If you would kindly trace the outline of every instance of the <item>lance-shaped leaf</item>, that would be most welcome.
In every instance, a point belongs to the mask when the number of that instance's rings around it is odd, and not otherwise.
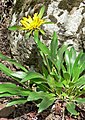
[[[72,73],[73,81],[76,81],[78,78],[81,72],[80,67],[83,63],[85,61],[81,62],[80,61],[80,60],[83,54],[83,52],[81,51],[76,58],[73,66]],[[80,66],[80,64],[81,64],[81,65]]]
[[[80,104],[81,102],[81,104],[85,103],[85,98],[77,98],[75,101]]]
[[[4,93],[8,93],[14,95],[28,96],[30,91],[22,88],[22,87],[14,85],[16,84],[10,83],[3,83],[5,84],[0,84],[0,94]],[[10,94],[10,96],[11,96],[11,95]]]
[[[4,93],[0,93],[0,98],[3,97],[8,97],[15,96],[13,94],[6,92]]]
[[[64,79],[66,80],[70,80],[70,74],[68,72],[64,72],[63,75]]]
[[[42,18],[43,15],[45,10],[45,6],[42,6],[38,15],[40,19],[41,18]]]
[[[50,52],[47,46],[40,41],[38,37],[38,31],[36,29],[34,32],[34,39],[37,44],[38,47],[42,52],[43,53],[47,55],[51,54],[50,53]]]
[[[30,39],[29,38],[32,32],[32,29],[31,31],[26,33],[25,36],[26,39]]]
[[[75,83],[74,86],[76,87],[77,86],[78,87],[84,85],[85,85],[85,76],[81,76]]]
[[[77,111],[75,109],[75,104],[71,103],[68,103],[66,106],[67,110],[72,114],[70,115],[78,115]]]
[[[46,80],[46,78],[39,73],[35,72],[28,72],[28,73],[25,78],[21,80],[21,82],[25,82],[32,79],[41,78],[42,80]]]
[[[10,63],[15,65],[23,70],[23,71],[28,72],[28,70],[19,63],[12,59],[8,57],[3,55],[3,54],[0,53],[0,58],[3,60],[10,62]]]
[[[41,33],[41,34],[45,35],[45,34],[44,30],[43,30],[39,28],[39,30]]]
[[[27,99],[23,98],[19,98],[21,99],[15,99],[10,102],[5,106],[8,107],[13,105],[22,104],[23,104],[27,102]]]
[[[27,74],[27,73],[22,71],[19,71],[11,73],[12,76],[18,78],[23,79]]]
[[[59,48],[57,52],[57,56],[56,60],[55,65],[58,71],[60,72],[60,70],[62,66],[62,64],[64,60],[63,55],[64,57],[64,53],[67,49],[67,46],[65,45],[61,45],[63,46]]]
[[[21,30],[23,28],[21,26],[16,25],[12,26],[11,26],[7,29],[13,31],[17,30]]]
[[[46,93],[42,91],[38,92],[31,92],[29,95],[27,100],[30,101],[34,101],[39,99],[43,99],[43,96],[47,94]]]
[[[49,97],[44,97],[40,104],[37,105],[38,108],[39,106],[38,113],[39,113],[46,109],[51,105],[54,103],[55,99],[55,97],[51,97],[47,96]]]
[[[56,57],[58,46],[58,41],[57,36],[55,31],[53,34],[53,36],[50,46],[50,48],[51,52],[50,50],[51,53],[51,57],[54,58]]]
[[[3,64],[1,62],[0,64],[0,70],[8,76],[12,76],[11,75],[13,72]]]

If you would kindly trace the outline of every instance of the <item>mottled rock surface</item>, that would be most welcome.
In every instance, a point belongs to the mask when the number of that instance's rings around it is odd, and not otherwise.
[[[52,24],[44,25],[43,27],[46,32],[46,33],[48,36],[52,35],[53,31],[56,31],[59,41],[60,44],[64,43],[69,44],[72,46],[74,46],[77,51],[84,50],[85,50],[85,1],[81,0],[48,0],[47,2],[44,0],[35,2],[34,0],[14,0],[14,6],[12,10],[12,15],[10,19],[10,25],[20,24],[19,23],[19,22],[22,17],[23,16],[27,16],[28,14],[33,15],[34,12],[39,11],[40,7],[44,3],[46,7],[46,11],[44,15],[48,20],[54,22],[54,24]],[[12,31],[10,35],[9,33],[9,38],[11,45],[11,52],[14,58],[18,59],[19,61],[23,63],[30,64],[34,65],[37,61],[36,62],[37,54],[36,56],[37,51],[35,48],[35,44],[32,37],[28,40],[25,40],[24,36],[24,32],[20,31]],[[43,37],[44,40],[46,44],[49,44],[49,37]]]
[[[71,1],[73,0],[68,1],[70,0],[55,0],[57,1],[52,1],[51,4],[48,5],[47,14],[48,18],[50,19],[49,17],[51,16],[51,22],[52,20],[52,16],[54,21],[54,17],[55,18],[57,22],[54,23],[56,24],[50,25],[44,25],[45,27],[44,29],[48,31],[48,35],[50,33],[53,33],[53,31],[56,31],[58,35],[59,40],[62,44],[64,42],[68,44],[72,44],[72,47],[73,45],[78,52],[81,49],[85,50],[85,32],[84,34],[85,30],[85,5],[84,1],[80,0],[75,0],[75,2]]]

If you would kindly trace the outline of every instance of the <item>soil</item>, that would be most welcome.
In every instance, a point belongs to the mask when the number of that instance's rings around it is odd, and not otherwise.
[[[33,102],[29,102],[23,105],[14,106],[5,108],[5,104],[12,98],[1,98],[0,101],[0,120],[85,120],[85,105],[80,106],[82,107],[77,106],[77,111],[81,114],[77,117],[72,116],[72,118],[67,111],[66,111],[63,115],[62,110],[65,109],[64,103],[58,101],[58,102],[51,106],[46,110],[39,114],[37,113],[38,109],[35,103]],[[1,0],[0,3],[0,15],[1,13],[0,19],[1,23],[0,24],[0,51],[1,53],[10,57],[11,57],[10,44],[10,42],[8,38],[8,32],[7,28],[9,24],[9,17],[10,11],[13,5],[13,0],[5,0],[7,1]],[[8,77],[4,74],[1,71],[0,74],[0,84],[3,84],[3,82],[13,81],[12,79]],[[12,70],[16,70],[16,68],[8,63],[9,62],[1,61],[0,59],[0,62],[2,62],[7,66],[11,68]]]

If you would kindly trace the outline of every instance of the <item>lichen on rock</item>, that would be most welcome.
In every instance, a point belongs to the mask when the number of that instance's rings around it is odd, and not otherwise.
[[[83,19],[85,22],[84,13],[85,7],[84,7],[85,5],[82,0],[75,0],[75,2],[72,1],[72,4],[71,1],[67,0],[59,0],[55,1],[52,1],[51,4],[49,4],[47,12],[48,19],[50,15],[54,16],[55,17],[57,22],[55,24],[51,25],[51,27],[48,25],[44,25],[44,29],[50,33],[52,34],[53,31],[56,31],[58,35],[59,40],[61,43],[66,42],[64,43],[70,44],[75,47],[75,48],[78,52],[81,48],[82,49],[84,50],[85,46],[83,40],[84,42],[84,38],[81,37],[84,36],[85,36],[83,32],[84,30],[84,24]],[[65,6],[69,6],[69,4],[71,8],[70,9],[67,7]]]
[[[54,24],[51,24],[43,25],[43,28],[46,32],[47,36],[48,36],[52,35],[53,31],[57,31],[56,32],[58,36],[58,39],[60,44],[65,43],[75,47],[76,50],[79,51],[82,49],[85,50],[85,25],[84,27],[85,23],[85,2],[84,4],[83,0],[74,0],[76,1],[70,0],[60,0],[54,1],[56,0],[51,0],[48,2],[45,1],[44,3],[46,6],[45,18],[47,18],[49,22],[50,21],[54,22]],[[12,31],[10,35],[9,36],[10,41],[11,45],[11,52],[14,58],[19,60],[20,62],[29,64],[34,64],[34,57],[37,55],[33,55],[31,54],[36,54],[36,52],[32,52],[33,49],[34,51],[35,42],[34,44],[32,36],[27,42],[24,38],[24,32],[20,31]],[[35,0],[15,0],[14,2],[14,6],[12,12],[12,16],[10,21],[11,21],[10,25],[20,24],[19,23],[19,22],[22,17],[22,16],[26,16],[29,14],[33,15],[34,12],[38,10],[38,12],[41,5],[42,7],[43,3],[41,1],[36,3]],[[43,37],[44,40],[46,44],[49,44],[49,37]],[[30,57],[31,55],[31,59],[29,59]],[[37,60],[37,57],[36,58]]]

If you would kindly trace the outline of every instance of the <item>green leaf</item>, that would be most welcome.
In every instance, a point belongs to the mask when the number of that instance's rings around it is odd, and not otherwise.
[[[42,33],[41,34],[45,35],[45,34],[44,30],[40,29],[38,30]]]
[[[45,6],[43,5],[40,10],[39,15],[38,13],[39,18],[42,18],[43,15],[45,10]]]
[[[83,54],[83,51],[81,51],[78,55],[75,60],[75,62],[73,66],[72,73],[73,81],[76,81],[78,78],[81,72],[80,65],[81,67],[80,63],[83,64],[83,62],[79,62]]]
[[[42,52],[43,53],[47,55],[49,55],[50,52],[49,51],[48,47],[44,44],[38,39],[38,32],[36,31],[34,31],[34,39],[37,44],[38,47]]]
[[[73,68],[76,58],[76,50],[72,47],[70,50],[70,69],[72,75]]]
[[[37,44],[38,46],[38,47],[44,54],[49,55],[50,52],[49,51],[48,47],[40,41],[39,40]]]
[[[6,106],[7,107],[18,104],[23,104],[27,102],[27,99],[23,98],[19,98],[21,99],[15,99],[8,103]]]
[[[84,85],[85,85],[85,76],[81,76],[75,83],[74,85],[75,87],[78,86],[78,87]]]
[[[19,30],[23,28],[20,26],[15,25],[10,27],[7,29],[13,31],[15,30]]]
[[[15,96],[13,94],[9,93],[5,92],[7,93],[0,93],[0,97],[8,97]]]
[[[71,77],[73,69],[73,68],[76,58],[76,52],[74,48],[72,47],[69,52],[69,50],[66,50],[65,55],[65,59],[67,70]]]
[[[55,31],[53,34],[53,37],[50,45],[51,55],[52,58],[55,58],[57,53],[58,45],[58,41],[57,36]]]
[[[85,62],[84,60],[80,67],[80,74],[84,73],[82,72],[85,71]]]
[[[31,31],[26,33],[25,36],[26,39],[30,39],[29,38],[32,32],[32,29]]]
[[[79,63],[80,64],[82,64],[83,61],[84,63],[85,59],[85,54],[84,52],[80,58]]]
[[[62,69],[63,73],[66,72],[66,69],[64,64],[62,64]]]
[[[64,79],[69,80],[70,80],[70,76],[68,72],[64,72],[63,75]]]
[[[45,77],[40,74],[41,73],[34,72],[28,72],[27,76],[20,82],[25,82],[29,80],[37,78],[42,78],[40,79],[47,80],[44,78]]]
[[[14,72],[11,74],[14,78],[15,77],[22,79],[27,75],[27,73],[22,71],[16,71],[18,72]]]
[[[10,92],[6,92],[3,91],[1,94],[0,92],[0,97],[9,97],[18,95],[21,96],[29,96],[30,91],[28,90],[21,90],[20,92],[20,90],[12,92],[11,93],[10,90],[9,88],[9,90],[5,90],[8,91]],[[13,90],[15,89],[12,89],[11,90]]]
[[[69,85],[67,80],[63,80],[63,82],[62,82],[65,87],[65,88],[69,88]]]
[[[77,111],[75,109],[75,104],[71,103],[68,103],[66,106],[67,110],[72,114],[70,115],[78,115]]]
[[[80,68],[81,67],[77,66],[73,69],[73,77],[72,81],[76,82],[78,80],[80,73]]]
[[[70,50],[70,61],[72,68],[74,64],[76,59],[76,50],[72,47]]]
[[[55,65],[60,74],[60,70],[62,66],[62,64],[64,60],[63,55],[64,57],[64,53],[67,49],[67,46],[63,44],[58,50],[57,52],[57,56],[56,65]]]
[[[78,99],[74,100],[80,104],[81,102],[81,104],[85,103],[85,98],[76,98]]]
[[[28,70],[19,63],[12,59],[7,57],[8,56],[4,56],[4,55],[0,53],[0,58],[3,60],[10,62],[10,63],[15,65],[23,70],[23,71],[28,72]]]
[[[32,81],[32,82],[39,85],[40,84],[46,83],[48,82],[44,79],[39,78],[35,78],[30,80]]]
[[[43,99],[43,97],[54,97],[54,94],[50,93],[51,94],[41,91],[39,92],[30,92],[28,97],[27,100],[30,101],[34,101],[39,99]]]
[[[15,94],[18,88],[15,84],[9,83],[3,83],[5,84],[0,84],[0,93],[7,92],[9,92]],[[12,90],[13,90],[13,91],[12,92]],[[18,89],[18,91],[19,91],[19,90]]]
[[[3,83],[5,84],[0,84],[0,94],[4,93],[8,93],[14,95],[28,96],[30,91],[22,88],[22,87],[14,85],[16,84],[8,83]],[[10,96],[11,96],[11,95],[10,94]]]
[[[52,22],[47,22],[47,21],[43,24],[55,24]]]
[[[67,71],[70,75],[70,59],[69,50],[66,50],[65,55],[65,59]]]
[[[4,73],[9,76],[11,76],[11,75],[13,72],[11,70],[1,63],[0,64],[0,70]]]
[[[49,99],[49,95],[48,97],[44,97],[40,104],[37,105],[38,108],[39,106],[38,113],[39,113],[46,109],[51,105],[54,103],[55,99],[54,97],[50,97]]]
[[[43,65],[42,66],[43,77],[44,75],[47,79],[48,73],[48,72],[47,68]]]
[[[28,98],[26,99],[29,101],[34,101],[39,99],[43,99],[43,97],[45,94],[45,93],[41,91],[42,92],[32,92],[30,93]]]
[[[34,39],[37,44],[39,40],[39,32],[40,31],[36,30],[34,32]]]
[[[56,87],[59,87],[57,88],[62,87],[63,87],[63,83],[61,82],[56,82]]]
[[[52,88],[50,89],[55,89],[56,86],[54,78],[52,76],[48,75],[47,79],[48,79],[47,81],[48,85]]]

